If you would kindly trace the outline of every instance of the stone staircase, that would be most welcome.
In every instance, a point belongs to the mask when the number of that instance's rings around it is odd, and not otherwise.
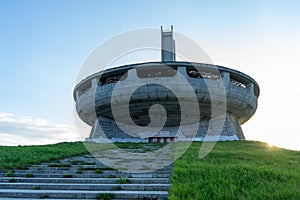
[[[168,192],[170,184],[170,178],[172,166],[168,166],[163,169],[154,172],[138,174],[121,172],[108,167],[104,165],[90,155],[84,155],[60,160],[55,162],[46,163],[42,163],[38,165],[33,165],[25,169],[16,169],[9,172],[6,170],[0,170],[0,199],[11,199],[15,198],[28,199],[109,199],[115,200],[120,199],[142,199],[146,200],[155,199],[168,199]]]

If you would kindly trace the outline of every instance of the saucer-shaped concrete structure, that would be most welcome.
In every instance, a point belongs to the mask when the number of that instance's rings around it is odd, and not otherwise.
[[[91,75],[87,77],[76,85],[74,89],[74,99],[76,103],[76,110],[81,120],[92,127],[91,133],[88,140],[99,142],[107,141],[106,138],[114,142],[170,142],[180,140],[203,140],[208,130],[214,127],[210,125],[212,114],[212,103],[225,106],[225,116],[219,136],[219,140],[236,140],[245,138],[242,130],[241,125],[251,118],[257,108],[257,102],[259,95],[259,87],[255,80],[249,76],[236,70],[220,66],[210,64],[189,62],[179,62],[175,61],[175,44],[172,31],[166,32],[162,31],[162,62],[149,62],[126,65],[108,69]],[[137,137],[133,134],[124,132],[118,125],[115,120],[112,108],[112,103],[118,107],[118,120],[124,124],[128,123],[128,108],[130,115],[130,119],[138,126],[145,127],[152,121],[149,117],[149,109],[154,105],[158,104],[164,107],[166,111],[166,120],[162,129],[152,136]],[[186,107],[187,111],[183,118],[180,101],[187,102],[192,101],[190,96],[180,81],[179,80],[185,79],[192,89],[198,105],[200,116],[195,116],[195,107]],[[191,138],[185,137],[181,137],[178,130],[182,126],[187,127],[198,122],[198,127],[194,134]],[[127,101],[117,97],[118,93],[114,93],[117,84],[122,85],[123,97],[126,93],[128,89],[129,106]],[[129,92],[132,87],[140,82],[147,83],[148,79],[152,81],[139,87],[132,93]],[[173,87],[172,91],[163,85],[154,83],[158,79]],[[112,98],[119,100],[112,101]]]

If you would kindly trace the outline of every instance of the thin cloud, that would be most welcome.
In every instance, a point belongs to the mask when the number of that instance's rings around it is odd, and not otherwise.
[[[18,116],[12,113],[0,112],[0,145],[26,145],[30,144],[34,145],[39,144],[47,144],[60,142],[67,141],[76,141],[80,139],[73,127],[63,124],[58,124],[52,123],[44,119],[39,118],[35,119],[27,116]]]

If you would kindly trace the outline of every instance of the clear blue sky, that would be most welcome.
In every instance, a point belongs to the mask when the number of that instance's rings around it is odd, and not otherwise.
[[[300,19],[300,1],[153,1],[122,1],[36,0],[19,1],[11,0],[1,0],[0,5],[0,89],[1,93],[0,104],[0,112],[5,122],[8,113],[11,118],[18,118],[14,122],[42,119],[52,125],[59,124],[73,127],[72,92],[81,64],[91,51],[100,43],[116,34],[133,29],[147,27],[156,27],[174,25],[175,30],[190,37],[201,45],[211,57],[214,63],[234,68],[247,73],[258,81],[261,87],[262,95],[259,100],[258,116],[250,120],[246,126],[246,137],[254,139],[268,140],[268,135],[279,134],[273,132],[277,130],[283,131],[289,120],[285,119],[279,120],[283,115],[297,118],[297,114],[291,115],[300,111],[296,99],[300,96],[297,84],[294,80],[298,78],[294,72],[299,72],[299,67],[298,55],[300,51],[299,47]],[[293,89],[287,90],[285,86],[280,86],[280,92],[290,91],[289,98],[276,99],[278,94],[275,81],[282,80],[290,83],[288,87]],[[288,130],[294,133],[289,137],[299,141],[299,129],[296,125]],[[0,123],[0,133],[11,133],[8,129],[11,125]],[[281,67],[289,70],[290,77],[281,77]],[[283,123],[279,129],[271,128],[274,120]],[[7,142],[15,136],[3,134]],[[283,104],[289,104],[288,110],[282,109]],[[268,142],[279,145],[278,140]],[[255,131],[258,137],[250,137]],[[262,121],[267,122],[264,127]]]

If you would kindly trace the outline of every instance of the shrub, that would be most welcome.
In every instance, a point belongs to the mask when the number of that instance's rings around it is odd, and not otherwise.
[[[101,174],[102,172],[102,170],[98,168],[95,170],[95,174]]]
[[[119,185],[115,187],[114,186],[113,190],[122,190],[122,187]]]
[[[33,185],[32,190],[40,190],[40,187],[38,186],[34,186]]]
[[[71,167],[71,165],[69,164],[57,163],[53,163],[55,164],[49,164],[48,167]]]
[[[7,171],[5,175],[7,177],[13,177],[14,175],[12,171]]]
[[[23,170],[28,170],[28,166],[24,165],[20,165],[16,167],[18,168],[16,169]]]
[[[17,181],[13,178],[12,178],[8,180],[10,183],[16,182]]]
[[[24,177],[29,178],[35,177],[34,176],[34,175],[30,173],[27,173],[27,175],[26,173]]]
[[[119,184],[129,184],[130,182],[128,178],[126,177],[121,177],[123,178],[119,178],[117,182]]]
[[[49,195],[43,195],[38,198],[40,199],[44,199],[49,198]]]
[[[114,195],[110,193],[100,193],[96,195],[96,199],[104,200],[108,200],[112,199]]]
[[[71,178],[74,177],[70,174],[65,174],[64,173],[63,178]]]

